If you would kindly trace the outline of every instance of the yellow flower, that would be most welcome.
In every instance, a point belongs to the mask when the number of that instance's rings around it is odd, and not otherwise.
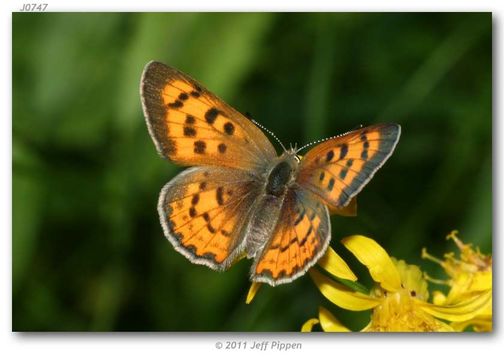
[[[471,244],[464,244],[457,236],[457,231],[453,231],[445,238],[454,241],[460,252],[458,259],[453,252],[444,255],[444,260],[441,260],[427,253],[426,249],[422,249],[422,258],[428,259],[437,263],[442,267],[450,278],[446,281],[432,279],[426,275],[427,279],[433,282],[443,284],[450,286],[450,290],[446,296],[440,291],[435,292],[433,302],[438,305],[451,305],[461,301],[464,301],[478,294],[492,291],[492,257],[480,253],[479,249],[474,250]],[[457,330],[462,331],[471,325],[475,331],[492,331],[492,297],[490,300],[486,307],[474,318],[464,321],[452,322],[451,326]]]
[[[323,295],[333,303],[345,309],[355,311],[372,310],[370,323],[362,331],[372,332],[379,331],[455,331],[455,329],[440,319],[456,322],[468,321],[476,316],[487,306],[491,299],[491,292],[482,292],[456,303],[448,305],[436,305],[428,302],[429,295],[426,282],[417,266],[406,264],[403,260],[398,261],[390,257],[383,248],[372,239],[362,236],[353,236],[343,239],[343,243],[369,271],[376,284],[369,295],[354,291],[334,281],[327,276],[314,269],[310,270],[310,275]],[[313,325],[319,322],[325,331],[349,331],[335,319],[326,309],[320,308],[318,319],[309,319],[302,330],[309,331]],[[322,268],[327,269],[326,265]]]

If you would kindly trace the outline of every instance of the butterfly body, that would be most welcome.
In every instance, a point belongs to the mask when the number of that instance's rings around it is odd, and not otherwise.
[[[267,170],[259,180],[257,186],[261,189],[259,195],[256,200],[253,213],[251,217],[250,226],[244,239],[247,258],[254,258],[260,252],[270,239],[278,221],[283,203],[289,188],[294,186],[298,163],[299,161],[296,155],[292,152],[286,152],[280,157],[273,160]]]
[[[141,82],[141,98],[148,129],[159,154],[180,165],[192,166],[175,177],[162,188],[158,204],[158,212],[165,235],[174,248],[194,263],[205,265],[215,270],[226,270],[236,261],[245,256],[254,259],[251,269],[251,280],[276,285],[290,282],[302,275],[324,254],[330,241],[331,231],[329,211],[344,211],[359,192],[391,154],[399,138],[400,126],[393,124],[376,125],[364,128],[327,140],[310,151],[302,158],[293,150],[288,150],[279,156],[264,134],[249,120],[185,74],[158,62],[151,62],[145,68]]]

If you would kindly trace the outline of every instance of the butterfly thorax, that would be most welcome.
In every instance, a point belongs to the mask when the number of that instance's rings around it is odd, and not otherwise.
[[[265,188],[266,194],[271,195],[278,197],[283,195],[288,187],[293,183],[295,176],[297,172],[298,166],[299,161],[295,154],[291,152],[285,152],[274,165],[269,172],[269,173]]]

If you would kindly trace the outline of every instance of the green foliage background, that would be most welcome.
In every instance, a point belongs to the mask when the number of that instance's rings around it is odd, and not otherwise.
[[[204,330],[255,331],[298,331],[305,320],[316,315],[321,303],[332,311],[347,325],[356,330],[365,324],[368,314],[343,312],[325,301],[308,277],[276,288],[263,287],[252,305],[245,305],[251,261],[242,261],[224,274],[188,263],[164,238],[156,210],[159,189],[181,169],[159,158],[146,129],[139,101],[139,81],[144,64],[155,58],[189,73],[240,111],[249,112],[285,142],[300,144],[378,122],[396,122],[402,124],[402,137],[394,155],[359,196],[358,218],[333,217],[333,247],[344,257],[366,285],[372,284],[366,271],[338,242],[344,235],[361,234],[375,238],[390,254],[421,266],[433,276],[444,276],[434,265],[419,259],[422,246],[439,256],[455,247],[443,239],[451,229],[459,229],[462,239],[491,253],[492,217],[492,23],[491,13],[395,14],[271,14],[267,13],[77,14],[13,14],[13,120],[12,124],[13,184],[13,329],[17,331]]]

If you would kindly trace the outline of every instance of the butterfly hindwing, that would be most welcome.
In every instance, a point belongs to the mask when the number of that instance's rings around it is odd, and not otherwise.
[[[160,218],[166,236],[175,248],[194,263],[203,264],[217,270],[225,270],[241,252],[240,245],[242,244],[243,230],[250,217],[250,210],[258,194],[259,189],[256,182],[246,172],[239,170],[214,167],[193,167],[181,173],[165,185],[160,195],[158,207]]]
[[[331,207],[336,209],[346,207],[357,193],[365,186],[377,171],[391,155],[400,137],[400,126],[396,124],[382,124],[359,129],[326,141],[309,151],[303,158],[301,162],[297,183],[301,186],[315,193]]]
[[[329,213],[327,207],[315,196],[300,188],[293,188],[288,190],[281,210],[280,217],[270,240],[257,258],[252,268],[251,280],[257,282],[265,282],[273,286],[279,284],[290,282],[305,273],[325,252],[330,241],[331,235]]]
[[[264,167],[268,160],[276,156],[276,152],[268,139],[252,122],[211,93],[193,79],[175,69],[158,62],[150,62],[144,69],[141,82],[141,93],[142,103],[149,131],[160,154],[181,165],[213,165],[243,169],[253,169],[259,167]]]

